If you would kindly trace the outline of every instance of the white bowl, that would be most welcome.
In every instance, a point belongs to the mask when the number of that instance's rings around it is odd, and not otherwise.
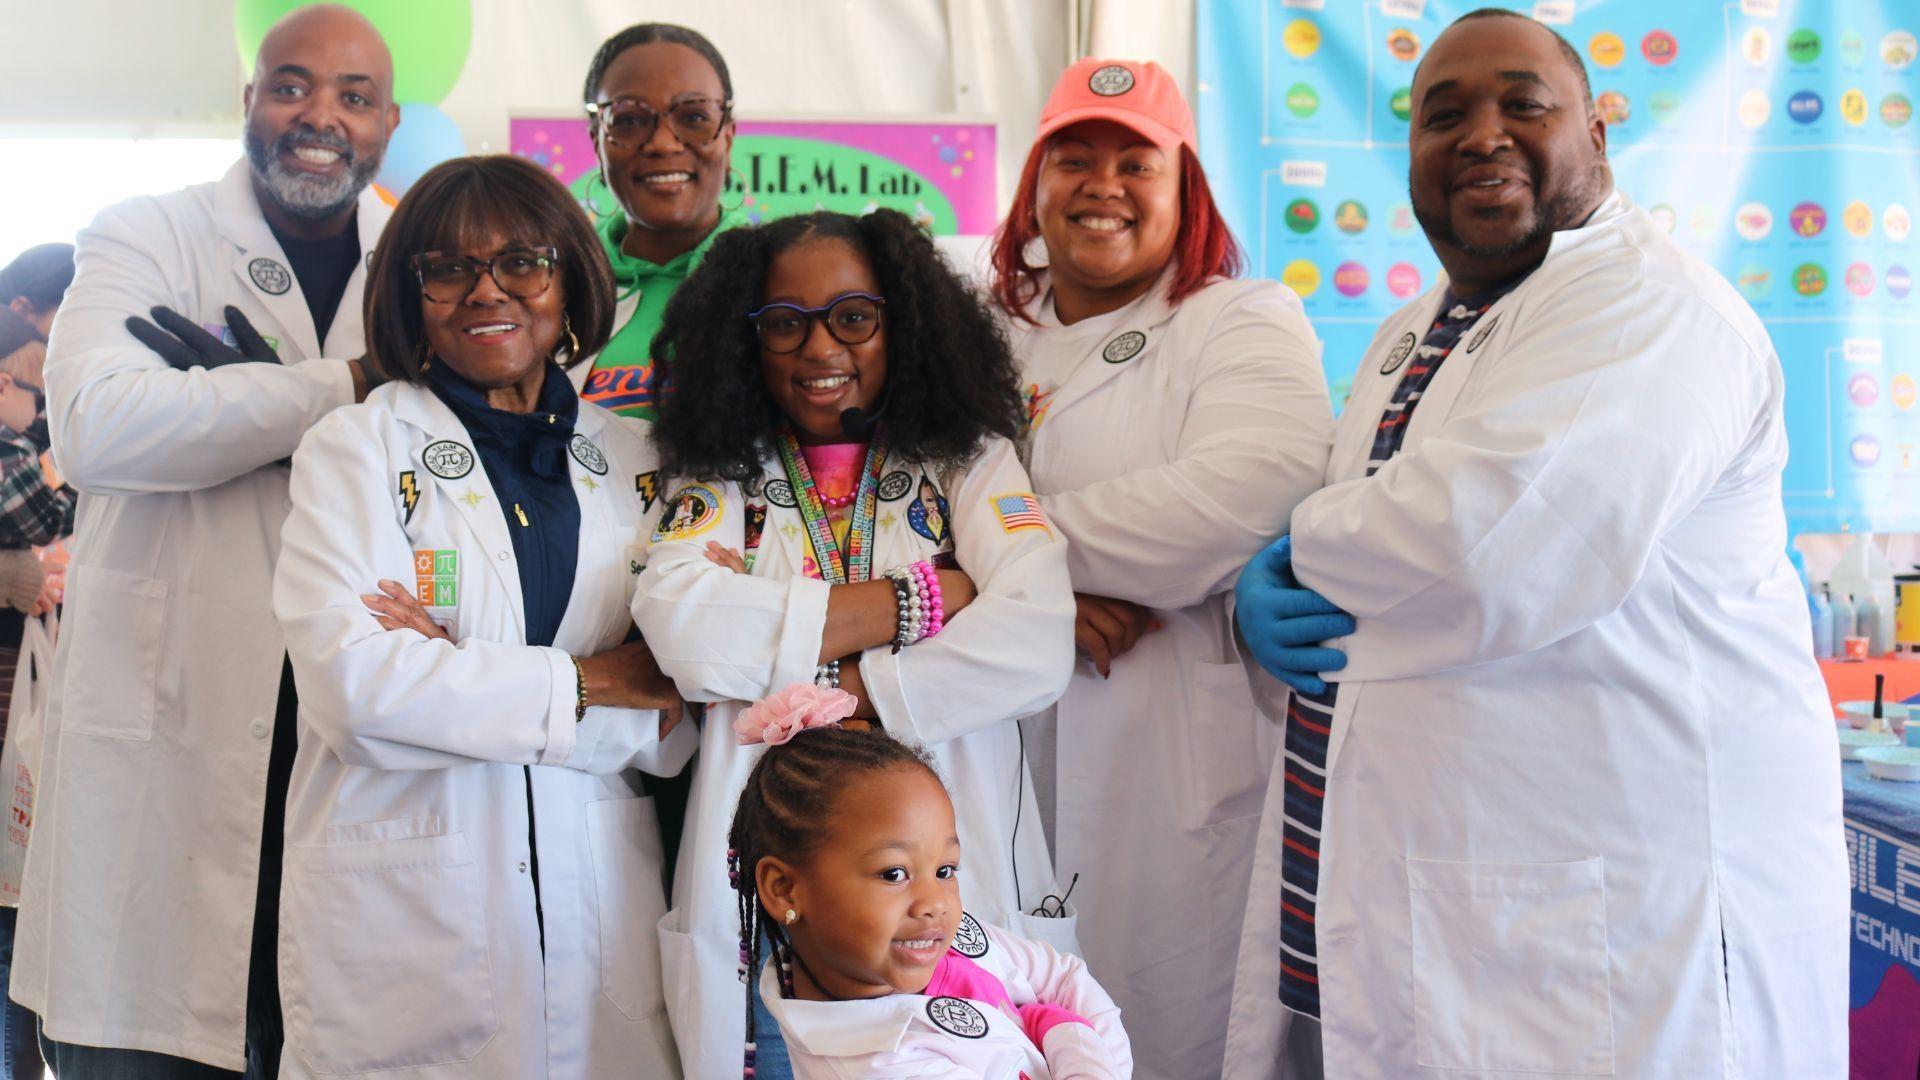
[[[1856,760],[1858,752],[1871,748],[1900,748],[1901,737],[1888,733],[1878,733],[1841,728],[1837,728],[1837,733],[1842,761]]]
[[[1867,747],[1857,751],[1857,759],[1864,763],[1869,775],[1880,779],[1901,781],[1920,782],[1920,748],[1896,746],[1892,747]]]
[[[1860,729],[1868,728],[1873,712],[1873,703],[1869,700],[1842,702],[1837,706],[1851,728]],[[1903,704],[1888,702],[1883,705],[1883,717],[1891,730],[1899,731],[1904,728],[1913,707]]]

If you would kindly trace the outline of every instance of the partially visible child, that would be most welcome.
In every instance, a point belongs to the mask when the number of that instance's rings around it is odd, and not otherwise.
[[[881,732],[840,725],[855,709],[851,694],[799,683],[742,711],[733,724],[740,744],[766,744],[742,791],[729,836],[729,868],[739,903],[741,980],[758,971],[762,998],[784,1034],[797,1080],[910,1076],[932,1080],[1116,1080],[1132,1076],[1131,1050],[1116,1007],[1077,958],[979,922],[959,907],[960,850],[952,802],[925,754]],[[745,1077],[753,1077],[755,1025],[749,994]],[[774,953],[762,970],[762,935]]]

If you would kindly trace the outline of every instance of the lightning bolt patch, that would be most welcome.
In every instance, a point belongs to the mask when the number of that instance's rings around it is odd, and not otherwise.
[[[657,470],[636,474],[636,491],[642,502],[642,514],[647,513],[655,506],[658,499]]]
[[[398,492],[402,499],[405,511],[403,526],[410,523],[411,517],[418,503],[419,491],[416,482],[416,476],[414,470],[406,470],[399,473]]]

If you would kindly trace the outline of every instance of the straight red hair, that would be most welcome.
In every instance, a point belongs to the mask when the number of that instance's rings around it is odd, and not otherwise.
[[[1180,146],[1180,222],[1169,262],[1175,267],[1168,299],[1176,305],[1215,278],[1235,278],[1246,272],[1245,256],[1212,197],[1201,163],[1188,147]],[[1010,315],[1031,321],[1025,310],[1038,291],[1038,276],[1044,268],[1028,264],[1025,250],[1039,234],[1036,212],[1038,175],[1047,145],[1043,140],[1035,144],[1023,168],[1014,199],[1007,216],[996,233],[990,255],[992,297]]]

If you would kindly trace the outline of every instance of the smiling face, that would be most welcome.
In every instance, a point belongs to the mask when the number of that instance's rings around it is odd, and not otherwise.
[[[1064,128],[1048,143],[1037,179],[1035,208],[1055,287],[1083,293],[1131,298],[1149,289],[1172,258],[1180,223],[1180,161],[1177,147],[1158,147],[1130,129],[1110,121],[1091,121]]]
[[[556,269],[548,286],[535,296],[515,297],[504,291],[491,273],[482,271],[462,300],[441,303],[422,295],[420,303],[426,340],[433,356],[471,384],[489,390],[530,387],[536,392],[562,336],[565,313],[565,283]],[[493,229],[449,252],[484,261],[504,252],[545,244],[544,238],[512,237]]]
[[[918,764],[898,766],[867,774],[835,799],[829,833],[805,862],[791,866],[774,859],[762,860],[757,877],[763,902],[771,912],[791,906],[801,913],[800,921],[784,927],[801,962],[795,964],[796,989],[801,997],[815,997],[808,975],[824,997],[850,999],[925,991],[939,958],[947,951],[962,913],[958,879],[960,851],[951,801],[938,779]],[[769,885],[778,878],[784,887]]]
[[[834,337],[823,320],[810,321],[803,344],[796,351],[784,354],[761,348],[762,375],[769,394],[793,426],[798,441],[808,444],[844,441],[840,413],[854,406],[871,413],[884,392],[887,371],[886,332],[883,323],[867,341],[848,346]],[[885,298],[867,257],[843,239],[818,237],[801,241],[774,256],[769,265],[762,304],[789,304],[805,309],[825,308],[850,292]]]
[[[1410,136],[1410,191],[1414,212],[1458,291],[1470,292],[1511,279],[1543,258],[1554,232],[1580,226],[1611,190],[1603,121],[1588,110],[1580,78],[1549,31],[1522,17],[1489,17],[1460,21],[1440,35],[1419,69],[1412,91],[1415,107]]]
[[[661,119],[648,139],[634,147],[610,144],[602,126],[595,143],[605,180],[631,224],[623,246],[629,254],[659,263],[696,246],[718,222],[720,198],[729,166],[734,130],[730,118],[715,139],[700,147],[683,143],[665,117],[675,102],[694,96],[706,97],[716,108],[725,98],[719,75],[698,51],[676,42],[654,42],[625,49],[609,64],[599,90],[598,102],[633,100],[650,107]]]
[[[277,224],[302,233],[300,225],[340,220],[379,170],[389,138],[399,121],[398,107],[392,102],[392,66],[384,42],[363,17],[342,9],[319,7],[300,11],[278,23],[261,44],[252,81],[243,93],[246,112],[244,141],[263,211]]]

